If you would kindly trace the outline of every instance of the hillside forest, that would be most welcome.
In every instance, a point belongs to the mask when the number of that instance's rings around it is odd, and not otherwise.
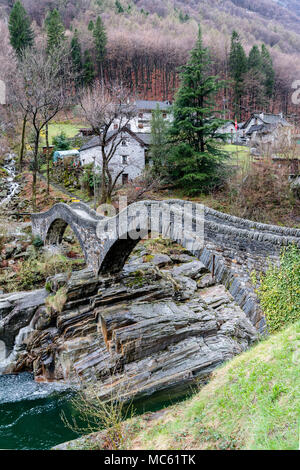
[[[235,0],[200,2],[193,0],[152,0],[41,0],[38,4],[32,0],[24,0],[22,3],[28,15],[36,44],[42,45],[46,40],[46,27],[48,11],[57,10],[65,38],[68,42],[76,65],[86,83],[102,75],[105,81],[123,80],[137,96],[145,99],[172,100],[178,85],[179,68],[185,63],[197,37],[198,25],[201,24],[204,45],[209,48],[212,60],[212,74],[227,80],[227,85],[220,90],[217,103],[227,119],[239,118],[244,121],[252,111],[282,112],[290,117],[294,122],[298,122],[299,111],[291,98],[294,91],[292,85],[300,77],[300,61],[298,53],[300,46],[299,21],[299,7],[296,1],[276,2],[272,0],[255,1]],[[10,0],[0,0],[0,28],[2,43],[0,54],[0,76],[4,74],[12,52],[9,39],[8,20],[14,2]],[[236,55],[232,57],[232,49]]]

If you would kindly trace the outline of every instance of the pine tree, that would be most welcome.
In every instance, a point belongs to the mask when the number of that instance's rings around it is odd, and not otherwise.
[[[115,3],[116,12],[120,14],[120,13],[124,13],[124,11],[125,11],[123,6],[122,5],[119,0],[116,0]]]
[[[90,20],[88,25],[88,29],[89,31],[93,31],[94,27],[94,23],[93,20]]]
[[[151,136],[150,157],[153,171],[154,175],[158,176],[159,175],[163,177],[166,173],[166,158],[165,158],[167,150],[167,140],[168,122],[163,118],[162,113],[158,104],[155,110],[152,115],[151,124]]]
[[[9,26],[10,40],[11,44],[14,49],[20,58],[25,49],[32,46],[34,41],[34,34],[31,28],[31,23],[26,11],[21,2],[18,0],[14,5],[11,11],[8,28]]]
[[[224,124],[224,120],[216,118],[215,94],[225,85],[217,77],[209,75],[211,67],[211,62],[207,48],[203,47],[201,31],[199,27],[198,39],[187,64],[181,69],[181,84],[176,96],[173,108],[174,119],[170,129],[170,137],[173,142],[170,152],[169,162],[171,170],[171,178],[190,195],[205,191],[220,183],[222,162],[227,157],[227,153],[223,151],[219,141],[226,140],[226,135],[218,132],[219,127]]]
[[[50,53],[60,46],[65,39],[65,30],[59,11],[56,9],[49,11],[47,16],[45,20],[46,29],[47,33],[47,52]]]
[[[98,73],[102,80],[103,80],[103,63],[105,58],[106,52],[107,37],[104,25],[100,16],[98,16],[93,32],[94,41],[96,56],[96,61],[98,69]]]
[[[235,115],[241,120],[241,110],[242,98],[244,91],[244,77],[247,70],[247,57],[244,50],[237,32],[233,30],[231,41],[231,48],[230,52],[229,61],[230,74],[234,81],[234,99]]]
[[[262,70],[265,75],[265,83],[264,81],[265,88],[265,92],[268,99],[272,98],[274,90],[275,78],[275,73],[271,56],[269,52],[264,44],[262,44],[261,53]]]
[[[265,77],[262,71],[262,59],[260,51],[258,46],[254,45],[249,53],[248,62],[248,71],[245,80],[247,86],[247,90],[249,98],[249,104],[253,111],[258,110],[265,106],[265,90],[264,85]]]
[[[89,50],[86,50],[84,53],[83,75],[83,81],[85,86],[90,86],[93,82],[95,78],[95,72],[94,65],[93,63],[91,54]]]
[[[74,35],[71,41],[71,57],[75,74],[76,74],[76,77],[77,87],[81,85],[82,81],[82,67],[83,69],[82,60],[81,47],[80,45],[78,33],[77,28],[74,33]]]
[[[262,60],[259,48],[257,47],[259,46],[254,45],[250,51],[249,53],[248,62],[248,70],[253,69],[261,70],[262,64]]]

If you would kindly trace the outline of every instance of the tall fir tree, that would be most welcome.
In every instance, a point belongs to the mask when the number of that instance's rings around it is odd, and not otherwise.
[[[102,81],[104,77],[103,74],[103,64],[106,54],[107,37],[104,25],[102,20],[100,16],[97,17],[96,23],[93,30],[94,44],[95,46],[96,60],[98,71],[100,77]]]
[[[260,52],[260,51],[257,45],[254,45],[250,51],[249,53],[248,62],[248,70],[253,69],[261,70],[262,64],[262,58]]]
[[[91,54],[89,50],[85,50],[84,54],[83,73],[83,82],[86,87],[91,86],[95,78],[95,70]]]
[[[167,171],[166,167],[166,163],[167,143],[168,121],[163,117],[162,112],[158,104],[156,108],[152,114],[151,125],[151,139],[150,154],[150,158],[152,165],[153,175],[158,176],[165,177]]]
[[[20,58],[25,49],[32,46],[34,42],[34,34],[31,27],[31,22],[25,9],[20,1],[18,0],[14,5],[11,11],[8,24],[10,36],[10,42],[16,53]]]
[[[264,44],[262,44],[261,52],[261,56],[262,70],[265,76],[265,83],[264,81],[265,89],[265,93],[267,98],[270,99],[273,97],[275,80],[275,73],[271,56],[268,50]]]
[[[247,71],[247,57],[240,40],[240,38],[237,32],[233,31],[231,39],[231,47],[229,59],[229,64],[230,74],[234,82],[234,102],[235,114],[237,118],[241,119],[242,112],[241,108],[242,104],[242,98],[244,91],[244,78]]]
[[[47,52],[50,53],[57,48],[61,46],[65,39],[65,29],[59,11],[56,9],[52,9],[54,10],[49,11],[47,16],[45,20],[45,24],[47,33]]]
[[[215,101],[216,94],[224,86],[224,82],[218,80],[218,76],[210,76],[211,62],[207,48],[203,47],[201,29],[199,28],[198,39],[188,62],[182,69],[180,78],[181,82],[180,87],[176,95],[173,107],[174,118],[170,130],[170,137],[172,144],[170,151],[169,164],[171,179],[189,195],[204,192],[220,183],[223,167],[222,163],[227,156],[220,143],[226,139],[227,135],[217,131],[225,121],[216,117],[217,112]]]
[[[78,88],[82,83],[82,69],[83,67],[82,60],[81,45],[80,47],[79,37],[77,29],[76,28],[73,37],[71,41],[71,56],[73,67],[76,77],[76,82]]]
[[[262,59],[261,55],[260,50],[256,44],[251,49],[249,53],[248,60],[248,69],[247,74],[245,80],[247,91],[248,99],[248,103],[252,111],[258,111],[265,107],[266,104],[264,83],[265,79],[264,75],[262,71]]]

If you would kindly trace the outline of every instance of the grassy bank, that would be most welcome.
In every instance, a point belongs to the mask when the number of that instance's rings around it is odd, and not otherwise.
[[[274,335],[228,363],[214,372],[211,382],[191,399],[172,408],[157,420],[149,421],[145,418],[136,418],[132,423],[133,428],[139,429],[131,436],[130,448],[153,449],[291,449],[297,449],[299,444],[298,420],[299,416],[299,356],[296,352],[300,342],[300,322],[297,323]]]

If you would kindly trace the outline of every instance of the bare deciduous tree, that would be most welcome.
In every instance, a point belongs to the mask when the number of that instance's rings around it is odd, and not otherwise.
[[[85,91],[81,99],[81,107],[85,118],[90,125],[94,132],[99,138],[99,143],[101,150],[101,158],[100,163],[102,175],[101,182],[101,203],[110,203],[113,191],[119,178],[123,172],[124,168],[120,170],[117,174],[114,174],[112,161],[117,149],[121,143],[124,130],[128,127],[130,121],[136,114],[136,107],[133,99],[128,90],[122,84],[104,85],[97,81],[91,88]]]
[[[36,210],[36,187],[38,164],[38,158],[40,135],[43,128],[53,119],[56,114],[68,104],[72,97],[73,78],[68,56],[66,49],[62,48],[48,55],[44,50],[31,49],[25,51],[19,64],[19,79],[14,81],[13,88],[14,98],[20,108],[27,117],[33,128],[34,134],[33,168],[32,197],[32,204],[33,210]]]

